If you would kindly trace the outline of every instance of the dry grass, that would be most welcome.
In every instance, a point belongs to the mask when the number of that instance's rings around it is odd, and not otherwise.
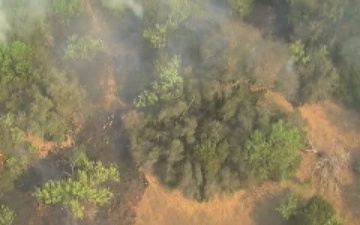
[[[29,134],[26,137],[26,141],[32,145],[38,152],[38,156],[41,158],[45,158],[47,156],[49,152],[53,151],[56,149],[62,149],[67,148],[72,146],[74,142],[73,141],[73,137],[72,135],[68,135],[66,136],[66,140],[58,144],[54,142],[52,142],[46,141],[36,136]]]
[[[293,112],[294,109],[292,105],[288,102],[284,96],[279,93],[268,90],[267,90],[265,95],[266,99],[271,101],[273,102],[279,106],[286,112]]]
[[[308,123],[307,130],[309,139],[311,139],[314,146],[319,151],[328,151],[333,149],[334,141],[339,148],[352,150],[358,148],[360,145],[360,140],[359,136],[360,132],[360,117],[356,113],[348,111],[336,104],[330,101],[326,101],[316,104],[306,105],[300,108],[301,115]]]
[[[106,65],[103,70],[102,75],[103,78],[100,82],[103,92],[102,97],[103,95],[103,100],[101,106],[101,108],[106,110],[109,111],[116,109],[114,108],[124,107],[126,106],[116,95],[118,85],[115,79],[115,72],[114,65]]]
[[[339,194],[340,190],[345,185],[353,181],[352,171],[349,167],[349,155],[347,155],[347,151],[351,154],[359,150],[360,146],[360,119],[359,115],[354,112],[347,110],[336,104],[330,101],[325,101],[320,103],[307,105],[300,108],[301,115],[306,119],[308,123],[307,128],[308,138],[314,147],[322,156],[316,158],[309,166],[310,176],[315,175],[316,182],[314,182],[317,187],[317,191],[323,194],[347,220],[346,225],[356,225],[360,224],[360,218],[351,213],[348,207],[351,199],[345,199]]]
[[[312,168],[313,174],[312,178],[313,182],[320,191],[326,192],[330,191],[332,193],[337,194],[341,194],[341,189],[344,185],[348,185],[352,179],[351,166],[350,153],[344,150],[336,149],[329,153],[325,153],[314,163]]]
[[[171,191],[164,188],[159,184],[153,176],[148,175],[149,186],[139,204],[137,212],[136,225],[224,225],[235,224],[254,225],[258,225],[253,219],[255,207],[260,199],[282,190],[289,184],[285,183],[281,185],[270,183],[263,185],[262,187],[246,191],[240,191],[232,195],[222,196],[218,196],[208,202],[200,203],[187,199],[182,196],[181,192],[177,190]],[[266,215],[272,220],[274,225],[282,223],[280,219],[275,211]],[[265,205],[274,205],[268,200]]]

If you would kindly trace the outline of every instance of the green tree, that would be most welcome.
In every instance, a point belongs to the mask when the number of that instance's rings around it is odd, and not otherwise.
[[[28,157],[31,155],[25,142],[25,135],[23,131],[16,125],[15,121],[15,117],[13,113],[10,113],[0,116],[0,139],[1,143],[0,148],[0,155],[2,159],[2,166],[0,166],[0,177],[2,181],[0,184],[0,191],[4,191],[9,190],[13,188],[13,181],[20,176],[23,171],[27,166],[29,161]],[[17,150],[22,149],[24,150]],[[21,156],[18,155],[21,154]]]
[[[148,26],[144,30],[143,37],[147,40],[156,48],[163,48],[166,46],[166,42],[167,34],[172,31],[176,30],[180,24],[181,24],[189,17],[193,7],[192,1],[188,0],[170,0],[165,2],[158,0],[154,0],[146,2],[145,6],[148,10],[146,11],[152,12],[146,15],[146,21],[148,21]]]
[[[156,74],[157,76],[155,81],[151,84],[150,88],[143,91],[138,96],[134,101],[135,106],[139,108],[153,105],[159,101],[169,101],[181,97],[183,88],[183,78],[179,75],[180,63],[180,57],[175,56],[167,60],[166,58],[164,62],[160,61],[156,62]]]
[[[168,22],[164,24],[156,24],[152,27],[149,27],[145,29],[143,33],[143,37],[147,40],[156,48],[164,48],[166,44],[166,36],[167,32],[171,29],[175,29],[174,24]]]
[[[353,37],[350,37],[346,40],[341,43],[340,48],[339,55],[339,59],[336,64],[340,75],[340,84],[337,91],[336,90],[336,95],[347,105],[351,107],[360,108],[360,68],[357,62],[360,58],[359,50],[360,48],[360,38],[357,36]]]
[[[229,151],[230,151],[228,143],[225,141],[217,143],[210,140],[207,140],[194,148],[194,156],[204,165],[205,169],[206,172],[210,179],[214,179],[212,178],[219,173],[221,167],[229,155]]]
[[[90,36],[79,37],[79,36],[75,34],[70,36],[67,40],[67,44],[66,48],[64,52],[65,56],[66,59],[71,60],[87,60],[89,61],[93,59],[96,55],[97,54],[101,52],[105,52],[107,48],[106,47],[104,43],[101,39],[93,38]]]
[[[336,214],[335,210],[333,208],[330,203],[329,203],[320,196],[314,195],[309,201],[305,207],[301,208],[299,212],[294,216],[291,224],[302,225],[340,225],[344,223],[341,220]]]
[[[172,188],[181,188],[185,196],[200,201],[208,200],[214,193],[234,191],[250,182],[249,159],[245,157],[246,143],[256,129],[267,141],[273,123],[280,120],[287,121],[289,116],[269,102],[265,95],[265,89],[273,87],[284,64],[291,57],[286,46],[263,40],[258,32],[251,27],[244,24],[239,25],[225,24],[219,29],[209,29],[206,25],[203,32],[194,32],[199,45],[195,47],[196,57],[180,63],[178,57],[159,59],[155,65],[155,73],[147,88],[139,87],[140,93],[134,100],[134,109],[122,117],[127,131],[133,157],[141,167],[148,171],[153,171],[163,183]],[[283,122],[283,126],[271,134],[274,143],[267,143],[268,151],[272,148],[278,148],[278,153],[271,154],[269,161],[273,164],[268,179],[275,178],[277,172],[281,170],[280,176],[290,175],[283,171],[295,169],[299,156],[293,146],[298,141],[294,126],[288,129],[288,122]],[[204,23],[209,22],[203,14],[193,17]],[[283,129],[289,132],[285,138],[281,137]],[[157,53],[161,56],[165,50]]]
[[[14,222],[15,216],[15,212],[6,206],[4,205],[0,205],[0,225],[12,225]]]
[[[289,47],[291,52],[292,52],[294,61],[297,62],[304,64],[306,64],[311,60],[310,56],[305,53],[305,46],[302,42],[301,40],[294,41],[296,42],[291,43]]]
[[[300,85],[299,90],[299,97],[301,102],[308,102],[317,101],[323,99],[332,95],[337,89],[339,82],[339,76],[338,71],[333,64],[329,56],[329,53],[326,46],[322,46],[314,49],[308,54],[311,60],[308,61],[306,65],[298,65],[297,70],[299,77],[299,81]]]
[[[1,90],[0,97],[1,114],[6,114],[11,113],[14,117],[15,125],[25,133],[30,133],[39,137],[58,142],[63,141],[68,131],[74,128],[73,118],[78,115],[80,119],[82,114],[80,109],[83,104],[83,100],[85,97],[85,92],[77,83],[75,79],[71,81],[66,78],[65,74],[61,73],[52,67],[48,55],[42,47],[33,47],[21,41],[15,41],[6,45],[0,46],[0,62],[2,66],[0,69],[1,74],[0,81]]]
[[[231,8],[235,13],[241,17],[243,17],[249,14],[252,8],[253,4],[253,0],[228,0],[229,4]]]
[[[55,13],[65,17],[72,16],[77,14],[80,13],[83,8],[84,0],[52,0],[52,6]]]
[[[244,157],[249,166],[249,168],[255,176],[261,179],[271,179],[280,180],[290,178],[293,174],[299,163],[300,157],[298,151],[302,148],[303,144],[302,134],[300,130],[289,123],[281,120],[271,125],[270,133],[265,133],[258,131],[254,132],[246,143],[246,149]]]
[[[295,215],[298,205],[298,196],[294,193],[290,193],[282,202],[278,208],[275,209],[281,214],[281,215],[285,220],[289,220],[291,216]]]
[[[33,195],[35,197],[40,201],[46,204],[53,205],[59,204],[69,209],[73,213],[74,217],[82,219],[84,216],[85,207],[84,205],[87,201],[89,203],[102,205],[109,202],[113,195],[112,191],[107,187],[103,187],[104,183],[111,181],[118,182],[120,181],[118,169],[114,164],[107,167],[103,165],[100,161],[90,161],[84,153],[79,153],[75,158],[73,166],[76,170],[72,175],[72,176],[66,179],[57,181],[50,180],[41,187],[36,189]]]
[[[289,18],[293,25],[296,37],[306,42],[316,43],[317,44],[327,42],[330,44],[330,40],[336,33],[334,26],[343,18],[347,2],[349,1],[335,0],[321,0],[314,2],[310,0],[289,0],[290,6],[290,13]]]
[[[1,132],[0,132],[1,148],[4,154],[5,153],[10,153],[13,148],[18,144],[24,142],[25,136],[24,132],[18,127],[17,126],[15,122],[15,118],[14,114],[10,113],[1,116],[0,119],[0,128]]]

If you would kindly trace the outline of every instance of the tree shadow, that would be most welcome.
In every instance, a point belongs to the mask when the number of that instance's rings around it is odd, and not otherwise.
[[[327,118],[333,124],[334,124],[339,131],[339,133],[346,133],[344,134],[351,132],[351,131],[360,132],[360,118],[358,113],[353,109],[344,107],[344,106],[340,104],[342,103],[336,102],[336,104],[326,104],[322,107],[326,113]]]
[[[290,189],[284,189],[280,191],[275,193],[271,193],[263,198],[259,199],[258,201],[254,203],[253,208],[250,214],[250,215],[252,219],[256,225],[270,225],[268,224],[277,225],[284,225],[287,223],[286,222],[276,210],[276,209],[281,203],[284,198],[290,193]]]
[[[292,35],[293,35],[294,31],[292,26],[288,19],[290,11],[289,5],[283,0],[278,1],[266,0],[260,0],[255,3],[253,8],[249,14],[245,19],[245,21],[253,25],[258,28],[261,32],[263,36],[270,37],[275,37],[278,39],[286,41],[290,41]]]
[[[346,211],[349,211],[354,217],[359,218],[360,218],[360,207],[359,209],[360,201],[360,152],[358,151],[351,151],[351,159],[353,160],[352,164],[353,168],[354,179],[352,183],[342,188],[341,192],[342,198],[346,207]]]
[[[22,174],[14,183],[15,189],[22,192],[30,192],[34,191],[36,187],[38,187],[42,185],[50,179],[55,180],[61,179],[65,176],[66,172],[69,172],[69,167],[64,164],[66,162],[61,157],[62,154],[57,154],[51,153],[45,158],[39,160],[26,170]]]

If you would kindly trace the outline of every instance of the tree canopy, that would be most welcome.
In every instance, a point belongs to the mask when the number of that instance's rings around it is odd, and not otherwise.
[[[1,71],[2,75],[0,79],[1,90],[0,97],[0,105],[3,112],[12,113],[15,118],[16,124],[22,131],[35,135],[48,140],[63,141],[72,123],[72,116],[81,111],[79,109],[85,96],[85,92],[77,83],[66,78],[64,74],[51,67],[51,63],[45,58],[47,54],[38,48],[36,49],[25,43],[20,41],[15,41],[5,45],[0,46],[0,55]]]
[[[83,8],[84,0],[51,0],[52,2],[52,6],[55,13],[62,16],[72,16],[77,14],[80,13]]]
[[[273,183],[294,177],[300,164],[306,136],[298,106],[335,98],[350,107],[360,108],[360,28],[360,0],[143,0],[0,0],[0,203],[13,207],[16,212],[4,205],[0,205],[0,224],[24,223],[24,217],[35,211],[31,224],[47,224],[53,209],[64,209],[73,216],[66,219],[92,220],[103,224],[115,224],[102,219],[108,216],[122,218],[133,205],[147,185],[141,173],[153,173],[166,188],[178,188],[186,197],[203,202],[218,194],[269,182]],[[300,195],[290,194],[276,210],[291,225],[343,225],[330,203],[319,196],[314,196],[303,207]],[[327,191],[342,190],[339,185],[344,185],[342,172],[351,168],[350,154],[337,154],[316,153],[318,157],[312,172],[313,188],[317,191],[326,186]],[[117,163],[124,162],[121,184],[118,164],[105,165],[109,158]],[[48,209],[43,211],[36,207],[18,207],[23,203],[33,206],[38,203]],[[285,184],[296,185],[300,178],[296,177]],[[102,211],[96,217],[88,218],[97,208]],[[86,146],[87,154],[74,146]],[[48,162],[55,171],[46,171]],[[69,159],[65,149],[71,154]]]
[[[315,195],[309,201],[303,208],[301,208],[299,212],[294,216],[292,225],[293,224],[300,225],[322,225],[326,224],[331,225],[342,225],[343,223],[337,215],[331,204],[326,201],[321,196]]]
[[[147,28],[144,29],[143,36],[146,39],[156,48],[165,48],[167,41],[167,34],[172,31],[177,29],[181,23],[182,23],[189,17],[193,7],[192,1],[186,0],[171,0],[164,2],[160,0],[152,0],[145,3],[146,13],[145,17],[147,22]]]
[[[68,36],[66,49],[64,50],[65,58],[70,61],[84,60],[88,60],[89,61],[93,60],[97,53],[104,52],[105,52],[107,48],[106,47],[101,39],[94,38],[90,36],[80,37],[78,35],[74,34],[69,37]]]
[[[165,184],[171,187],[181,187],[186,196],[199,200],[206,200],[213,194],[221,190],[232,191],[240,187],[250,176],[260,180],[269,179],[285,179],[290,177],[296,168],[299,161],[299,157],[297,151],[301,149],[303,141],[301,132],[289,122],[286,114],[265,100],[263,88],[276,87],[277,74],[270,79],[261,73],[257,66],[266,65],[268,61],[272,59],[270,51],[273,43],[264,43],[265,49],[262,56],[255,56],[251,47],[236,46],[231,41],[236,38],[246,40],[247,36],[238,36],[230,30],[237,27],[228,27],[223,34],[206,35],[207,39],[200,50],[202,54],[195,64],[185,65],[177,56],[161,58],[155,62],[154,80],[142,90],[134,101],[135,109],[123,116],[123,121],[128,131],[132,151],[136,160],[142,164],[144,168],[151,168]],[[280,73],[282,65],[268,68]],[[214,48],[215,41],[220,41],[222,46]],[[218,40],[218,35],[227,37],[227,40]],[[245,58],[251,58],[258,63],[248,60],[243,62]],[[189,73],[183,67],[192,67]]]
[[[15,216],[15,212],[6,206],[4,205],[0,205],[0,225],[12,225],[14,222]]]
[[[50,180],[41,187],[36,189],[32,196],[36,197],[39,201],[49,205],[54,205],[58,204],[62,205],[70,210],[74,217],[80,219],[84,217],[85,209],[84,204],[87,202],[102,205],[109,202],[109,201],[114,195],[108,187],[103,187],[103,184],[110,181],[119,182],[120,180],[118,169],[115,165],[105,166],[99,161],[90,161],[85,154],[80,152],[74,158],[73,167],[75,170],[71,176],[62,180]]]
[[[270,132],[264,135],[264,134],[256,130],[250,137],[245,146],[245,159],[249,164],[253,171],[254,175],[264,179],[270,178],[280,180],[288,178],[292,176],[299,162],[299,157],[298,150],[303,148],[302,133],[294,126],[279,119],[279,121],[271,125]]]

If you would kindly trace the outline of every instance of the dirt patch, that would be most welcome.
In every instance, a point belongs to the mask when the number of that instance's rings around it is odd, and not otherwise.
[[[102,88],[103,92],[102,97],[103,95],[102,108],[105,108],[106,111],[109,111],[117,109],[126,107],[126,104],[121,101],[116,95],[118,86],[117,83],[115,79],[115,66],[113,65],[105,65],[101,76],[100,84]]]
[[[127,142],[124,136],[124,132],[121,127],[120,112],[107,112],[103,111],[92,117],[84,127],[83,131],[78,136],[77,142],[83,144],[89,157],[99,160],[106,164],[111,163],[115,163],[119,166],[121,181],[119,184],[112,184],[111,187],[115,196],[110,203],[98,208],[99,210],[95,218],[88,224],[117,225],[129,225],[134,224],[134,219],[136,215],[135,209],[146,187],[146,181],[143,175],[138,170],[132,159],[131,155],[128,151]]]
[[[60,144],[53,142],[46,141],[36,136],[29,134],[26,137],[26,141],[31,144],[34,148],[38,150],[38,156],[41,158],[45,158],[49,153],[49,152],[53,151],[57,149],[62,149],[71,147],[73,144],[73,137],[69,135],[66,136],[66,140],[60,143]]]
[[[90,32],[92,34],[96,34],[100,32],[101,30],[99,22],[96,16],[95,15],[91,4],[90,1],[86,1],[84,9],[86,15],[90,17],[91,19],[91,26],[92,28]]]
[[[279,93],[268,90],[265,94],[266,99],[267,99],[273,102],[279,106],[280,107],[287,112],[293,112],[294,109],[292,105],[288,102],[284,96]]]

